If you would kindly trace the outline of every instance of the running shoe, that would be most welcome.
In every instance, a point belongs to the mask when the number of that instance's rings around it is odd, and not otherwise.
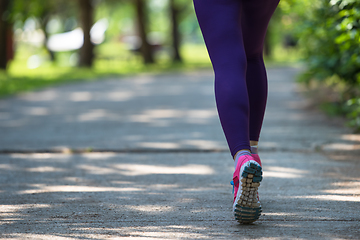
[[[258,195],[258,188],[262,179],[262,168],[258,162],[250,155],[244,155],[239,158],[233,177],[234,193],[233,211],[236,219],[239,223],[248,224],[253,222],[257,220],[260,216],[262,211],[261,206]]]
[[[258,154],[251,154],[254,160],[262,167],[262,164],[260,158]]]

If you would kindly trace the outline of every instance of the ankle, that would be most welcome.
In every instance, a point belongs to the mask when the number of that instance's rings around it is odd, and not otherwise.
[[[239,151],[235,154],[234,161],[234,166],[235,170],[238,163],[238,161],[241,156],[245,156],[246,155],[251,156],[251,151],[248,149],[243,149]]]
[[[251,154],[258,154],[258,141],[250,141],[250,144]]]

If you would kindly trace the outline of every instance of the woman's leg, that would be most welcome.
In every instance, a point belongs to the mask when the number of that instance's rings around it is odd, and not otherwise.
[[[258,188],[262,179],[262,171],[260,159],[250,155],[248,151],[239,151],[250,149],[250,140],[257,141],[260,133],[267,97],[267,80],[262,55],[263,43],[267,26],[271,16],[277,5],[278,0],[193,0],[198,19],[215,73],[215,90],[217,106],[221,123],[232,154],[235,158],[235,170],[233,175],[234,193],[233,209],[236,220],[242,223],[250,223],[255,221],[260,217],[261,207],[258,197]]]
[[[250,110],[249,121],[249,136],[251,141],[257,142],[259,138],[266,106],[267,96],[267,77],[263,59],[263,46],[267,28],[271,17],[277,6],[280,0],[242,0],[241,26],[242,26],[244,44],[247,58],[247,70],[246,79]]]
[[[246,149],[250,149],[250,140],[254,141],[258,141],[262,125],[266,105],[267,93],[267,77],[262,55],[264,39],[269,21],[280,0],[194,0],[194,4],[198,19],[204,38],[214,68],[215,76],[215,90],[217,106],[221,123],[232,155],[234,156],[239,150]]]
[[[241,8],[241,0],[194,0],[194,4],[197,16],[215,73],[215,93],[217,106],[220,119],[231,153],[234,157],[237,151],[244,149],[250,149],[249,138],[249,100],[246,82],[246,74],[247,62],[243,40],[243,35],[240,22]]]

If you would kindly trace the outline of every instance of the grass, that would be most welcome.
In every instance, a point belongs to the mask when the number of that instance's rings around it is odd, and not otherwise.
[[[47,60],[47,54],[44,50],[33,48],[23,44],[18,46],[17,53],[14,59],[9,66],[7,72],[0,72],[0,97],[6,96],[21,92],[42,88],[47,86],[72,82],[77,81],[89,81],[97,79],[101,79],[112,76],[118,76],[131,75],[141,73],[155,73],[173,71],[186,71],[199,68],[210,68],[211,64],[204,45],[187,45],[183,47],[182,52],[184,63],[180,64],[172,63],[167,55],[163,52],[157,53],[157,64],[145,65],[142,62],[141,57],[128,51],[118,44],[108,43],[97,47],[95,53],[97,57],[94,62],[93,68],[79,68],[71,66],[70,60],[73,53],[60,53],[56,55],[57,60],[55,64]],[[40,66],[33,69],[28,68],[29,57],[35,55],[43,62]]]
[[[21,92],[33,90],[49,86],[77,81],[89,81],[103,79],[111,76],[120,77],[126,75],[132,75],[142,73],[154,73],[180,71],[187,71],[202,68],[211,68],[211,64],[204,44],[186,44],[182,48],[183,63],[172,63],[170,57],[164,50],[156,54],[157,64],[144,65],[140,56],[130,52],[122,45],[113,42],[109,42],[96,47],[95,52],[96,57],[93,68],[78,68],[71,65],[71,59],[75,56],[73,52],[59,53],[56,56],[56,63],[53,63],[48,60],[48,55],[45,50],[24,44],[19,44],[17,50],[15,58],[10,64],[7,72],[0,72],[0,97],[7,96]],[[274,58],[266,60],[268,66],[288,65],[296,60],[286,61],[286,56],[288,57],[289,53],[276,48]],[[36,56],[41,65],[33,69],[29,69],[29,62],[31,68],[32,61],[28,62],[31,56]]]
[[[292,66],[297,65],[302,62],[303,57],[302,56],[301,50],[297,48],[285,48],[281,45],[275,45],[272,51],[272,53],[271,57],[265,57],[265,61],[266,67],[277,67]]]

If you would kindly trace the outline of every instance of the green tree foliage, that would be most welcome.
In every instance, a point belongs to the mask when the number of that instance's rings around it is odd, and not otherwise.
[[[22,24],[29,18],[36,18],[45,36],[44,46],[48,51],[50,55],[51,60],[55,62],[55,57],[54,53],[47,48],[46,44],[49,37],[46,27],[51,18],[57,17],[64,21],[72,16],[76,15],[76,1],[58,0],[45,1],[39,0],[13,0],[10,9],[11,17],[11,21],[18,24]]]
[[[60,0],[42,1],[44,0],[12,0],[11,8],[10,10],[12,21],[19,21],[24,22],[27,18],[32,17],[38,18],[42,24],[43,20],[45,23],[50,17],[57,16],[63,19],[65,19],[75,15],[77,10],[76,6],[77,2],[76,1]]]
[[[351,85],[356,85],[360,83],[360,19],[360,2],[356,0],[321,0],[321,3],[308,18],[305,23],[305,27],[302,33],[302,42],[305,48],[306,58],[309,64],[309,74],[317,79],[322,80],[335,75],[342,79],[347,83]]]
[[[360,86],[360,1],[356,0],[315,0],[316,7],[306,15],[304,15],[304,20],[301,31],[301,42],[304,50],[308,68],[307,72],[303,75],[302,80],[308,83],[313,80],[325,82],[331,78],[345,86],[345,90],[340,93],[341,97],[341,101],[345,103],[340,112],[346,112],[347,116],[350,120],[350,125],[360,130],[360,98],[358,97]]]

